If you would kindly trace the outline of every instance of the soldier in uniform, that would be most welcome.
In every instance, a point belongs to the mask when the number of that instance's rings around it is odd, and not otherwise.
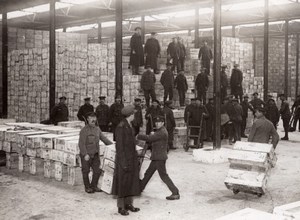
[[[201,60],[201,66],[204,67],[206,72],[205,72],[208,76],[210,73],[210,63],[213,58],[212,50],[209,48],[208,43],[205,39],[203,42],[205,44],[200,48],[198,56],[198,59]]]
[[[163,110],[161,109],[160,104],[158,100],[154,100],[153,99],[152,104],[146,111],[145,118],[147,120],[146,129],[146,134],[151,134],[149,133],[155,129],[155,124],[153,123],[153,119],[159,116],[164,116]]]
[[[164,102],[166,101],[169,96],[169,100],[172,100],[173,98],[174,81],[174,77],[173,73],[171,69],[172,64],[170,63],[168,63],[166,64],[167,68],[162,74],[160,81],[162,85],[164,88]]]
[[[279,111],[276,105],[275,100],[270,98],[267,103],[265,110],[266,112],[265,111],[265,116],[268,120],[272,122],[276,130],[277,130],[277,125],[279,121],[280,116]]]
[[[202,124],[201,128],[200,141],[199,139],[200,146],[196,146],[199,147],[203,147],[203,143],[205,132],[205,126],[206,128],[205,122],[205,118],[209,117],[208,116],[208,113],[204,105],[202,100],[197,99],[196,101],[196,105],[191,108],[190,113],[189,124],[188,126],[199,126]],[[192,128],[191,131],[191,135],[199,135],[200,131],[198,128]],[[193,137],[192,139],[194,140],[194,144],[195,146],[198,142],[198,137]]]
[[[195,82],[195,88],[197,92],[197,98],[203,100],[203,103],[206,104],[206,95],[208,88],[209,84],[209,80],[208,76],[205,71],[205,68],[201,68],[200,72],[197,76]]]
[[[222,103],[227,95],[228,79],[226,73],[226,71],[227,65],[222,65],[221,68],[221,101]]]
[[[60,122],[64,121],[68,121],[69,119],[68,120],[69,113],[68,108],[65,103],[67,97],[63,96],[59,98],[59,103],[52,108],[50,116],[50,122],[51,122],[55,125],[56,125]]]
[[[262,107],[258,107],[255,112],[255,113],[257,120],[254,122],[249,135],[248,142],[267,143],[269,143],[271,136],[273,146],[275,150],[279,140],[279,136],[276,130],[273,125],[269,120],[265,118],[265,114],[266,110]]]
[[[209,101],[205,106],[209,115],[208,116],[206,120],[206,135],[207,141],[212,141],[213,137],[213,133],[214,129],[213,130],[214,116],[214,100],[213,98],[209,98]]]
[[[168,187],[172,194],[172,195],[165,198],[168,200],[176,200],[180,199],[179,191],[170,178],[167,173],[166,169],[167,151],[168,134],[167,130],[164,126],[164,118],[161,116],[155,119],[157,130],[149,135],[143,135],[141,134],[137,136],[137,139],[146,141],[153,144],[152,145],[151,162],[149,166],[144,175],[144,177],[141,181],[141,191],[143,191],[151,178],[155,172],[157,170],[162,180]]]
[[[134,119],[132,123],[133,129],[134,127],[135,135],[135,137],[138,133],[139,135],[140,129],[143,125],[143,118],[142,114],[141,99],[139,98],[135,98],[134,103],[135,108]]]
[[[94,107],[90,103],[91,98],[89,97],[88,97],[84,99],[85,104],[80,107],[78,112],[77,116],[80,121],[85,121],[83,122],[87,123],[87,114],[91,112],[94,112]]]
[[[135,108],[132,104],[124,107],[121,111],[123,118],[117,126],[115,131],[116,135],[116,166],[114,174],[112,194],[118,197],[117,201],[118,213],[124,216],[129,215],[129,211],[134,212],[138,212],[140,209],[133,206],[133,196],[139,196],[141,191],[140,191],[139,168],[138,156],[136,150],[136,141],[131,124],[134,119]]]
[[[258,93],[256,92],[253,93],[253,98],[250,102],[250,103],[253,107],[254,111],[252,112],[255,113],[255,110],[259,107],[265,107],[265,102],[259,98],[258,97]]]
[[[246,133],[245,135],[245,131],[247,123],[248,113],[248,109],[250,109],[253,113],[254,111],[254,110],[252,106],[248,101],[249,99],[248,95],[245,95],[244,98],[243,102],[241,104],[243,112],[242,118],[241,131],[241,137],[246,138],[247,138]]]
[[[174,82],[174,85],[175,87],[178,91],[180,105],[181,107],[185,106],[185,93],[187,92],[188,88],[187,80],[184,74],[184,70],[180,70],[179,73],[176,78]]]
[[[181,68],[180,67],[180,61],[179,63],[180,57],[180,45],[178,41],[178,37],[173,37],[172,40],[171,44],[170,42],[167,48],[167,62],[169,62],[173,64],[172,69],[172,71],[175,71],[175,66],[177,70],[177,72],[179,72]]]
[[[140,83],[142,91],[143,90],[146,102],[147,107],[149,107],[150,101],[150,95],[152,100],[152,101],[156,99],[155,89],[155,85],[156,79],[154,74],[151,70],[151,68],[148,64],[148,66],[146,66],[146,70],[143,74]]]
[[[164,106],[163,110],[165,117],[165,126],[168,132],[168,150],[171,149],[176,149],[173,144],[174,134],[174,130],[176,126],[176,125],[173,112],[172,110],[172,106],[173,102],[170,100],[168,101],[166,101]]]
[[[227,112],[229,116],[230,120],[231,123],[232,121],[232,125],[231,128],[229,132],[229,144],[231,144],[241,140],[241,128],[243,111],[241,106],[238,102],[238,100],[237,98],[233,98],[231,104],[232,105],[229,105]]]
[[[130,57],[129,66],[131,66],[133,75],[139,75],[139,68],[140,66],[144,66],[144,52],[142,40],[141,35],[141,28],[136,26],[134,36],[133,34],[130,40],[130,49],[131,49],[130,53]]]
[[[112,104],[109,111],[110,124],[111,124],[112,131],[114,135],[114,141],[115,139],[115,130],[117,126],[123,118],[123,117],[121,113],[121,109],[122,110],[124,106],[122,102],[121,101],[121,96],[119,95],[118,94],[115,98],[115,103]]]
[[[288,134],[289,130],[289,124],[291,116],[291,114],[288,102],[286,100],[285,94],[280,94],[280,100],[282,101],[280,110],[279,110],[283,123],[284,130],[285,132],[285,136],[280,140],[289,140]]]
[[[295,131],[296,129],[297,122],[299,121],[298,130],[300,133],[300,95],[298,95],[295,102],[294,103],[292,107],[292,114],[294,114],[293,128],[292,126],[291,131]]]
[[[160,52],[161,50],[159,42],[156,38],[157,33],[155,32],[151,32],[151,35],[149,39],[147,39],[144,49],[145,54],[146,58],[146,65],[150,65],[152,69],[153,69],[155,74],[159,74],[157,60],[160,56]]]
[[[231,92],[231,94],[235,96],[235,98],[239,98],[240,102],[242,102],[243,90],[242,84],[243,80],[243,75],[242,71],[238,68],[239,66],[239,64],[234,64],[234,69],[232,69],[232,72],[230,80]]]
[[[99,148],[99,139],[107,145],[113,144],[113,142],[106,138],[102,133],[100,129],[96,125],[97,120],[96,116],[94,112],[90,112],[90,113],[86,115],[87,119],[87,124],[80,132],[78,145],[80,150],[80,154],[82,167],[83,183],[84,181],[85,191],[88,193],[101,192],[101,190],[97,187],[99,178],[101,173],[100,167]],[[89,176],[89,172],[92,167],[93,173],[92,181],[90,183]]]
[[[106,103],[105,105],[105,96],[100,96],[99,98],[100,102],[98,106],[96,107],[96,111],[97,121],[100,128],[102,132],[107,132],[109,131],[108,127],[109,121],[109,107]]]
[[[196,106],[196,98],[191,98],[191,102],[190,104],[186,106],[184,113],[184,120],[186,124],[187,122],[187,120],[189,116],[191,113],[190,113],[192,108]]]

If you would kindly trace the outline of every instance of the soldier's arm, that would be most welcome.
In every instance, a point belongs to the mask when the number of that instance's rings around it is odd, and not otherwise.
[[[80,121],[84,121],[83,117],[82,116],[82,108],[80,108],[78,112],[77,116]]]
[[[272,144],[274,148],[275,149],[279,141],[279,136],[274,126],[272,125],[271,135],[272,139]]]
[[[248,138],[248,142],[253,142],[255,133],[256,133],[256,123],[254,123],[251,128],[250,133]]]
[[[100,140],[106,145],[110,145],[114,143],[108,139],[101,131],[99,128],[99,134]]]
[[[80,151],[80,153],[83,157],[84,156],[87,154],[87,150],[85,144],[86,137],[87,135],[85,129],[83,128],[80,132],[79,139],[79,143],[78,143]]]
[[[155,132],[156,133],[148,135],[140,134],[137,136],[138,141],[139,140],[143,140],[149,142],[154,142],[161,139],[162,137],[162,136],[159,132]]]

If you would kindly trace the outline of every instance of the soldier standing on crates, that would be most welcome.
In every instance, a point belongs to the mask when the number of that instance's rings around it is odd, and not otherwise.
[[[179,73],[176,78],[174,82],[174,86],[178,91],[180,107],[186,106],[185,105],[185,95],[188,89],[187,79],[186,78],[184,74],[184,70],[180,70]]]
[[[189,117],[189,121],[188,126],[198,126],[198,128],[191,128],[191,133],[189,134],[199,136],[197,137],[192,137],[190,138],[194,140],[194,144],[197,148],[199,147],[203,148],[203,143],[205,132],[205,126],[206,128],[205,122],[205,118],[209,117],[208,116],[208,113],[204,105],[202,100],[197,99],[195,107],[191,108]],[[198,138],[200,138],[199,141],[199,146],[197,145],[198,143]]]
[[[78,145],[80,150],[80,155],[82,167],[82,173],[85,190],[88,193],[101,192],[101,190],[97,187],[99,178],[101,173],[100,167],[99,148],[99,139],[107,145],[114,144],[104,136],[98,126],[96,126],[97,119],[94,112],[90,112],[90,113],[86,115],[87,119],[87,123],[84,128],[81,129],[79,137],[79,141]],[[90,182],[89,178],[89,174],[91,167],[93,171],[92,181]]]
[[[252,106],[248,101],[249,99],[248,95],[245,95],[244,98],[243,103],[242,101],[241,105],[243,112],[242,116],[241,133],[241,137],[246,138],[248,137],[246,135],[245,132],[247,124],[248,113],[248,109],[250,109],[253,113],[254,111],[254,110]]]
[[[69,119],[68,120],[69,113],[68,108],[65,103],[67,97],[63,96],[59,98],[59,103],[54,106],[51,111],[50,118],[50,120],[45,120],[43,124],[48,124],[52,122],[55,126],[56,125],[60,122],[64,121],[68,121]]]
[[[133,129],[134,127],[135,135],[135,137],[138,133],[139,135],[140,129],[143,125],[143,118],[142,114],[141,99],[139,98],[135,98],[134,102],[135,110],[134,119],[132,123]]]
[[[204,67],[206,72],[204,72],[208,75],[210,75],[210,63],[213,58],[212,50],[208,47],[208,42],[205,40],[203,41],[204,45],[200,48],[198,56],[199,61],[201,58],[201,66]]]
[[[146,111],[145,118],[147,120],[146,129],[146,134],[150,134],[150,132],[154,130],[155,126],[154,122],[153,124],[153,119],[159,116],[163,116],[164,115],[163,111],[160,106],[160,104],[158,100],[154,100],[153,99],[152,104]]]
[[[179,191],[172,181],[167,173],[166,168],[166,161],[168,157],[167,155],[168,143],[168,134],[167,130],[164,126],[164,116],[160,116],[154,119],[154,123],[156,124],[157,130],[149,135],[138,134],[137,139],[146,141],[153,144],[152,145],[151,162],[149,166],[144,175],[144,177],[141,181],[141,191],[143,191],[151,178],[155,172],[157,170],[162,181],[167,185],[169,189],[173,194],[165,198],[168,200],[176,200],[180,199]]]
[[[105,104],[105,96],[100,96],[99,98],[100,102],[98,106],[96,107],[96,111],[97,121],[100,128],[102,132],[107,132],[109,131],[108,127],[109,121],[109,106]]]
[[[285,132],[285,136],[280,140],[289,140],[288,134],[289,130],[289,124],[291,116],[291,114],[288,102],[286,100],[285,94],[280,94],[280,100],[282,101],[280,110],[279,110],[283,123],[284,130]]]
[[[113,184],[112,194],[118,197],[117,201],[118,213],[124,216],[129,215],[129,211],[134,212],[138,212],[140,209],[133,206],[133,196],[140,196],[139,164],[138,158],[136,150],[136,141],[131,124],[134,119],[135,106],[129,105],[123,108],[121,112],[124,118],[118,125],[116,129],[116,166],[114,175]]]
[[[115,130],[117,126],[123,118],[121,111],[122,110],[124,106],[122,102],[121,101],[121,96],[119,95],[118,94],[115,98],[115,103],[111,105],[109,112],[110,123],[111,125],[112,132],[114,136],[114,141],[115,139]]]
[[[170,100],[165,102],[163,110],[165,117],[165,126],[168,132],[168,151],[174,149],[176,149],[173,144],[174,134],[174,130],[176,126],[176,125],[173,112],[172,109],[173,108],[172,106],[173,102]]]
[[[235,98],[239,98],[240,102],[242,102],[243,90],[242,84],[243,80],[243,75],[242,71],[238,68],[239,66],[239,64],[234,64],[234,68],[232,70],[231,79],[230,77],[231,94],[235,96]]]
[[[292,116],[294,113],[293,125],[290,130],[293,131],[297,130],[296,129],[296,126],[299,121],[298,130],[300,133],[300,95],[298,95],[295,102],[294,103],[292,107]]]
[[[150,65],[146,65],[146,70],[143,74],[140,82],[140,86],[144,93],[145,98],[147,107],[149,107],[150,103],[150,95],[152,100],[152,101],[156,99],[155,89],[155,85],[156,79],[154,74],[151,69],[151,67]]]
[[[257,120],[254,122],[249,135],[248,142],[267,143],[269,143],[271,136],[273,146],[275,150],[279,140],[279,136],[275,128],[271,122],[265,117],[266,110],[262,107],[258,107],[255,111],[255,113]]]
[[[162,85],[164,88],[164,102],[166,101],[169,96],[169,100],[173,100],[173,96],[174,82],[174,75],[171,69],[172,64],[170,63],[168,63],[166,64],[167,68],[162,74],[160,81]]]
[[[82,105],[79,109],[77,116],[80,121],[85,121],[83,122],[87,123],[87,114],[91,112],[94,112],[94,107],[90,103],[91,98],[89,97],[88,97],[84,99],[84,105]]]

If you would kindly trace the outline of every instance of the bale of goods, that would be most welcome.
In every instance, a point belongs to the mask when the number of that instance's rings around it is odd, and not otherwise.
[[[277,158],[276,157],[273,146],[270,144],[265,144],[250,142],[237,142],[234,146],[233,152],[229,156],[230,168],[228,172],[227,176],[224,182],[227,188],[231,190],[235,193],[242,192],[256,194],[259,196],[265,195],[267,181],[271,168],[275,166]]]

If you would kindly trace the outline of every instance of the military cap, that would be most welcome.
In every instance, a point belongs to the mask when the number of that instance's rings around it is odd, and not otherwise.
[[[85,115],[88,117],[96,117],[96,116],[95,112],[89,112]]]
[[[255,91],[253,94],[254,97],[254,95],[258,95],[257,91],[256,93]]]
[[[167,61],[166,66],[172,66],[173,64],[169,62],[168,63]]]
[[[160,103],[157,99],[155,99],[153,100],[152,101],[153,104],[155,102],[160,105]]]
[[[285,98],[285,94],[279,94],[279,98],[280,97],[284,96]]]
[[[256,110],[263,113],[266,113],[266,109],[263,107],[261,106],[256,109]]]
[[[268,101],[268,102],[273,101],[275,102],[276,101],[272,98],[271,97]]]
[[[150,68],[151,68],[151,65],[147,64],[146,66],[145,64],[145,69]]]
[[[223,64],[222,66],[221,64],[221,68],[227,68],[227,65]]]
[[[167,102],[166,100],[164,104],[167,106],[174,104],[173,103],[173,101],[172,100],[168,100]]]
[[[101,100],[105,100],[107,98],[104,96],[99,96],[100,101]]]
[[[90,101],[92,99],[90,97],[86,97],[85,99],[84,97],[84,101]]]
[[[235,62],[234,67],[239,67],[239,65],[240,64],[236,63]]]
[[[248,95],[244,95],[243,98],[249,98],[249,96]]]
[[[211,101],[209,100],[214,100],[214,98],[210,98],[207,100]]]
[[[139,98],[135,98],[134,101],[137,102],[141,102],[141,99]]]
[[[196,101],[198,99],[194,98],[191,98],[191,101]]]
[[[122,115],[126,116],[127,117],[133,114],[134,114],[135,110],[135,106],[133,105],[128,105],[124,107],[121,111]]]
[[[238,99],[234,97],[232,100],[233,101],[238,101]]]
[[[140,31],[141,29],[141,27],[137,27],[134,29],[135,31],[139,29]]]
[[[154,123],[159,122],[164,122],[165,120],[166,119],[162,116],[158,116],[154,118]]]
[[[62,99],[66,100],[66,98],[67,97],[63,96],[59,98],[61,100]]]
[[[151,32],[151,35],[156,35],[158,33],[154,32]]]

